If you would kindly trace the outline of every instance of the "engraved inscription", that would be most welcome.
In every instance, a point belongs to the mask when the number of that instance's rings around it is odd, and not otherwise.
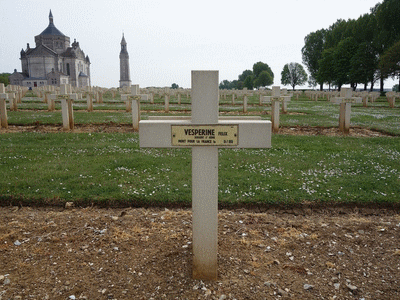
[[[171,125],[171,131],[172,145],[175,146],[238,146],[238,125],[223,125]]]

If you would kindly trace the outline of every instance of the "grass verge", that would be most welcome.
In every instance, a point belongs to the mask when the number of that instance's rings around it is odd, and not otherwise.
[[[138,133],[108,133],[14,133],[0,135],[0,201],[2,205],[62,205],[68,201],[73,201],[78,205],[147,206],[191,206],[191,151],[187,149],[140,149],[138,145]],[[399,204],[400,184],[400,137],[368,138],[272,135],[272,149],[220,149],[219,154],[219,202],[221,206],[249,206],[314,203],[331,204],[346,204],[353,203],[362,205],[375,204],[395,205]]]

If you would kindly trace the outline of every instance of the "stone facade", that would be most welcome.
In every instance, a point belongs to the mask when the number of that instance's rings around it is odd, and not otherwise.
[[[10,75],[10,84],[31,87],[35,87],[49,85],[60,86],[60,84],[70,84],[75,87],[85,87],[91,85],[90,78],[90,62],[89,58],[82,50],[76,40],[70,46],[70,38],[57,29],[54,24],[52,12],[50,10],[49,19],[49,26],[39,35],[35,36],[36,47],[32,48],[27,43],[27,48],[21,50],[20,56],[22,72],[18,72],[14,69],[14,73]]]
[[[130,75],[129,60],[129,55],[127,51],[127,44],[123,35],[121,42],[121,49],[119,59],[120,57],[120,87],[128,86],[129,88],[131,85]]]

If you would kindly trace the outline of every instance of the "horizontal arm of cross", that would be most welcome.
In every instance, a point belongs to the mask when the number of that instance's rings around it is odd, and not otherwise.
[[[251,120],[222,120],[220,119],[217,124],[206,125],[202,124],[197,126],[237,125],[238,130],[237,145],[219,145],[214,147],[222,148],[271,148],[271,121]],[[196,147],[194,146],[181,146],[173,145],[172,140],[172,126],[185,126],[189,127],[198,125],[184,119],[178,120],[142,120],[139,124],[139,139],[140,147],[159,148],[183,148]]]

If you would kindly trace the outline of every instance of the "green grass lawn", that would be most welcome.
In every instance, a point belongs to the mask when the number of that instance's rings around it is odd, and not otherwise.
[[[280,119],[281,126],[308,126],[333,127],[338,126],[339,105],[333,104],[325,100],[311,101],[304,96],[288,103],[288,114],[281,114]],[[352,104],[351,112],[351,126],[373,129],[400,136],[400,104],[393,109],[389,108],[386,98],[382,97],[373,103],[369,103],[369,107],[364,107],[360,104]],[[132,118],[130,113],[125,112],[125,104],[119,99],[105,98],[102,104],[94,103],[94,112],[88,113],[85,100],[79,100],[74,103],[75,124],[101,123],[101,124],[110,122],[119,123],[132,123]],[[62,124],[60,103],[56,103],[56,112],[47,112],[47,104],[35,97],[26,98],[18,105],[19,111],[8,112],[8,120],[10,125],[15,124]],[[243,114],[243,98],[235,99],[235,104],[233,105],[229,95],[226,100],[221,97],[220,102],[220,114],[249,115],[259,115],[264,119],[270,120],[270,105],[266,104],[260,106],[258,96],[249,97],[247,114]],[[141,106],[142,119],[146,119],[148,115],[164,115],[164,98],[156,97],[153,104],[142,101]],[[190,101],[184,94],[181,99],[181,104],[178,104],[176,97],[170,97],[170,112],[175,115],[189,115],[191,110]]]
[[[62,203],[66,201],[74,201],[83,205],[110,203],[124,205],[178,205],[191,206],[191,151],[187,149],[140,149],[138,145],[138,134],[72,133],[15,133],[0,135],[0,198],[3,204],[34,203]],[[368,138],[272,135],[272,149],[221,149],[219,157],[219,202],[224,205],[259,204],[328,203],[398,203],[400,191],[400,137]]]

